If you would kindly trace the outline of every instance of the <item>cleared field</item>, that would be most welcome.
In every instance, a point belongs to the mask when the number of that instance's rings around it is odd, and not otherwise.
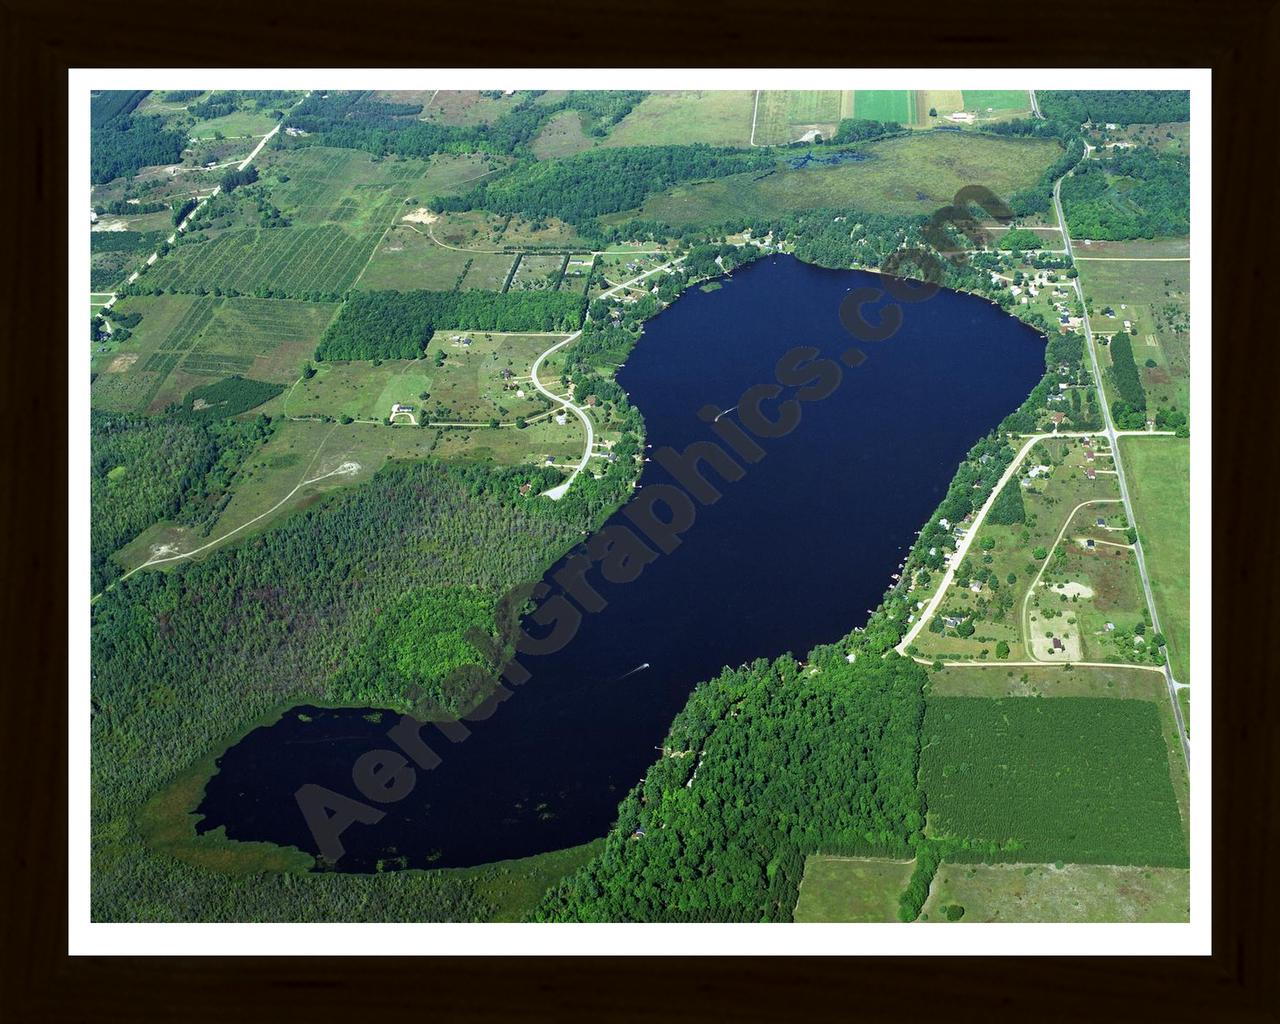
[[[426,419],[438,422],[486,423],[493,418],[509,423],[519,417],[530,418],[546,410],[546,404],[529,382],[531,361],[559,336],[442,331],[433,336],[424,359],[371,362],[318,363],[314,377],[296,382],[283,398],[282,411],[290,417],[323,416],[382,421],[396,403],[426,411]],[[578,437],[582,426],[572,419]],[[441,365],[436,364],[437,354],[445,356]]]
[[[917,119],[915,107],[915,93],[909,90],[854,90],[854,117],[861,119],[868,119],[897,122],[906,125],[914,123]]]
[[[558,255],[550,256],[526,255],[522,258],[509,290],[554,290],[559,282],[561,268],[564,263],[564,258]]]
[[[189,129],[190,138],[201,140],[223,137],[228,138],[262,137],[274,128],[276,121],[269,113],[246,110],[239,110],[221,117],[198,121]]]
[[[350,288],[368,260],[385,224],[355,235],[336,225],[231,231],[204,242],[185,242],[154,266],[143,278],[145,284],[187,292],[229,288],[241,293],[252,293],[260,287],[298,298],[314,295],[338,295]]]
[[[929,125],[940,123],[937,119],[944,119],[947,115],[964,109],[965,105],[962,92],[958,90],[922,90],[915,93],[916,124]],[[937,111],[935,117],[928,116],[931,110]]]
[[[351,228],[379,210],[387,199],[424,201],[431,196],[449,194],[489,173],[493,161],[478,155],[439,155],[427,160],[385,158],[380,161],[361,151],[320,147],[273,152],[263,177],[270,184],[272,201],[297,224],[337,222]]]
[[[920,782],[928,804],[927,835],[966,841],[976,848],[1004,850],[1030,862],[1073,861],[1084,863],[1186,866],[1187,848],[1170,774],[1169,757],[1158,707],[1151,701],[1064,697],[1048,700],[1020,698],[997,699],[935,696],[928,699],[922,738]]]
[[[558,113],[548,120],[531,144],[534,155],[540,160],[564,157],[589,149],[596,144],[596,140],[584,133],[581,116],[577,111],[567,110]]]
[[[944,906],[963,906],[962,923],[1027,922],[1184,922],[1190,919],[1189,870],[1181,868],[1082,864],[1002,864],[995,865],[943,863],[936,874],[920,920],[945,923]]]
[[[463,290],[478,290],[499,292],[503,289],[517,256],[510,254],[496,254],[479,253],[468,257],[470,265],[461,285]]]
[[[472,254],[443,247],[432,241],[425,228],[417,224],[402,221],[395,224],[388,230],[358,282],[357,287],[363,290],[416,290],[449,291],[454,289],[466,272],[472,259]]]
[[[404,404],[418,407],[423,403],[419,396],[430,387],[429,365],[423,360],[392,360],[374,366],[369,363],[320,363],[313,378],[297,381],[286,394],[282,404],[284,414],[291,417],[313,416],[348,417],[357,420],[382,420],[389,415],[393,404]]]
[[[1094,316],[1099,330],[1109,333],[1123,329],[1123,320],[1130,320],[1134,357],[1141,370],[1150,415],[1164,407],[1190,413],[1189,260],[1083,260],[1078,263],[1082,286],[1095,311],[1111,306],[1115,317]],[[1175,248],[1180,240],[1167,240],[1161,247]],[[1146,368],[1146,359],[1151,359],[1158,365]],[[1077,243],[1077,256],[1086,251]],[[1099,353],[1109,363],[1109,352]]]
[[[1189,257],[1189,236],[1172,236],[1145,239],[1114,241],[1104,240],[1091,240],[1088,247],[1077,241],[1076,258],[1084,262],[1092,262],[1092,258],[1125,258],[1148,259],[1154,258],[1167,259]]]
[[[744,146],[749,144],[755,99],[754,91],[705,90],[698,91],[655,92],[646,97],[614,127],[602,144],[609,146],[670,145],[703,142],[711,145]]]
[[[495,97],[485,95],[479,91],[439,90],[432,99],[431,92],[425,92],[415,97],[414,101],[427,104],[419,119],[451,125],[466,126],[492,123],[509,113],[528,96],[527,92],[519,91]]]
[[[867,145],[865,160],[835,165],[811,165],[797,169],[785,167],[763,177],[743,175],[677,187],[646,202],[639,215],[679,226],[723,223],[818,207],[852,207],[869,212],[927,215],[950,203],[958,189],[979,180],[998,193],[1006,195],[1033,184],[1060,151],[1057,143],[954,132],[931,132]]]
[[[897,921],[898,895],[905,889],[914,867],[914,861],[810,855],[807,859],[792,920],[799,923],[833,922],[852,923],[876,923]]]
[[[303,364],[311,355],[325,328],[337,312],[337,303],[313,303],[288,300],[240,297],[223,299],[196,340],[189,361],[200,355],[210,357],[211,364],[218,357],[247,362],[246,374],[256,379],[290,384],[297,378]]]
[[[1189,527],[1190,485],[1189,440],[1176,437],[1121,437],[1121,455],[1126,467],[1132,502],[1157,608],[1168,645],[1170,661],[1176,678],[1181,682],[1190,682],[1190,531]]]
[[[964,110],[980,115],[989,113],[1030,112],[1030,98],[1027,90],[963,90]]]
[[[491,462],[503,465],[542,465],[549,456],[560,466],[573,465],[581,455],[584,443],[581,425],[572,417],[566,425],[560,425],[551,419],[544,419],[521,430],[514,427],[439,429],[434,454],[443,459]]]
[[[755,116],[755,130],[754,141],[756,145],[778,145],[796,141],[810,131],[819,130],[827,139],[833,136],[841,114],[843,94],[838,91],[807,90],[785,91],[762,90],[760,94]]]
[[[994,667],[948,666],[930,675],[930,694],[941,697],[958,696],[995,698],[1010,697],[1087,697],[1148,700],[1158,704],[1168,700],[1162,676],[1154,672],[1118,666],[1105,669],[1019,666],[1002,669]]]

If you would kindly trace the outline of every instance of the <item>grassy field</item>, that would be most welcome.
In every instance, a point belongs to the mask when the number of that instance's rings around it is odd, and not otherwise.
[[[961,923],[1049,922],[1183,922],[1190,919],[1189,870],[1181,868],[1079,864],[999,864],[995,865],[943,863],[939,868],[919,920],[933,922],[946,922],[942,907],[959,905],[965,908]]]
[[[1032,862],[1062,861],[1186,866],[1187,847],[1169,769],[1169,758],[1158,707],[1150,701],[1078,697],[996,699],[934,696],[928,700],[922,739],[920,782],[928,804],[927,834],[1020,851],[1020,858]]]
[[[357,287],[363,290],[413,290],[452,291],[468,269],[473,255],[442,247],[432,241],[423,225],[402,221],[394,224],[385,234],[359,280]]]
[[[261,137],[273,130],[276,120],[269,112],[261,112],[250,110],[239,110],[217,118],[197,121],[189,130],[190,137],[194,139],[236,138]]]
[[[754,91],[701,90],[651,93],[614,127],[602,144],[609,146],[667,145],[699,143],[722,146],[745,146],[749,143],[755,99]]]
[[[963,90],[964,110],[980,115],[1004,112],[1030,112],[1030,98],[1027,90]]]
[[[905,889],[914,867],[914,861],[812,855],[807,858],[793,920],[802,923],[834,922],[853,923],[876,923],[897,921],[898,895]]]
[[[756,145],[779,145],[798,140],[808,131],[819,130],[825,138],[832,138],[842,114],[843,94],[838,91],[807,90],[777,91],[762,90],[759,95],[758,107],[755,114],[755,130],[754,141]]]
[[[432,421],[486,422],[495,417],[506,422],[543,412],[546,406],[528,382],[529,369],[534,358],[557,339],[551,336],[441,331],[432,338],[425,359],[385,361],[376,366],[368,362],[319,363],[315,377],[298,382],[285,397],[282,410],[289,416],[349,416],[355,419],[384,419],[395,402],[427,409]],[[443,365],[435,366],[436,352],[445,354]],[[508,382],[501,378],[503,369],[514,375]],[[454,337],[469,339],[470,346],[454,341]]]
[[[1123,329],[1123,320],[1130,320],[1134,356],[1142,374],[1150,415],[1162,408],[1190,411],[1190,354],[1189,315],[1190,262],[1182,260],[1156,261],[1082,259],[1078,264],[1082,286],[1095,311],[1094,321],[1097,331],[1111,333]],[[1184,240],[1167,239],[1141,243],[1150,251],[1178,252]],[[1109,305],[1114,310],[1114,319],[1097,313]],[[1093,251],[1078,244],[1074,247],[1078,256]],[[1102,251],[1122,243],[1094,243]],[[1105,363],[1110,358],[1105,348],[1100,353]],[[1148,358],[1157,364],[1153,367],[1144,366]]]
[[[509,113],[528,96],[526,92],[518,91],[495,98],[482,95],[479,91],[435,90],[415,93],[410,101],[424,103],[424,109],[420,116],[421,120],[459,126],[469,126],[492,123]],[[393,96],[404,94],[389,94]]]
[[[951,202],[958,188],[980,181],[1004,196],[1033,184],[1060,150],[1056,143],[963,133],[933,132],[866,145],[867,160],[831,166],[813,165],[798,169],[786,167],[755,181],[749,174],[677,187],[646,202],[639,215],[679,226],[723,223],[818,207],[853,207],[870,212],[901,214],[930,214]]]
[[[1157,608],[1168,645],[1169,656],[1175,677],[1181,682],[1190,682],[1190,535],[1189,524],[1190,490],[1189,440],[1169,437],[1121,437],[1121,455],[1126,467],[1137,526],[1142,542]]]
[[[964,109],[965,105],[962,92],[958,90],[923,90],[915,92],[915,108],[917,119],[917,124],[930,125],[941,123],[950,114]],[[929,110],[936,110],[936,119],[929,116]]]
[[[940,697],[1086,697],[1147,700],[1158,703],[1167,701],[1167,693],[1161,676],[1155,672],[1119,666],[1105,669],[1052,666],[1037,667],[1019,666],[1004,669],[982,666],[948,666],[930,675],[930,694]]]
[[[593,147],[597,142],[583,131],[582,116],[576,111],[566,110],[558,113],[548,120],[531,144],[534,155],[541,160],[565,157]]]

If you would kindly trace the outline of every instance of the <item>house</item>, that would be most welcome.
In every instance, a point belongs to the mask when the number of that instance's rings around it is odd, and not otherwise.
[[[585,398],[585,403],[588,407],[592,407],[596,406],[598,400],[596,395],[590,395]]]
[[[1054,652],[1064,651],[1065,647],[1061,638],[1055,637],[1050,638],[1052,639],[1052,648]]]
[[[1114,631],[1116,627],[1114,622],[1106,622],[1104,627],[1106,632]]]
[[[943,619],[945,626],[952,628],[959,626],[963,620],[963,617],[949,616],[944,616]]]
[[[562,412],[555,416],[555,422],[559,425],[566,425],[567,421],[567,415]]]
[[[1084,449],[1086,460],[1091,462],[1095,460],[1095,452],[1090,446],[1086,445]]]
[[[983,586],[979,583],[975,582],[970,584],[970,590],[975,593],[980,593]]]
[[[531,484],[526,482],[519,487],[519,492],[522,496],[526,496],[530,493],[531,489]]]
[[[1095,520],[1095,525],[1099,527],[1105,527],[1105,518],[1100,517]]]
[[[1095,548],[1095,540],[1089,537],[1086,541],[1086,548],[1091,550]]]
[[[500,371],[500,378],[505,381],[513,378],[514,374],[512,370],[504,367]]]
[[[392,416],[404,414],[412,415],[414,411],[411,406],[398,403],[392,405]]]
[[[1092,480],[1096,479],[1096,471],[1092,468],[1085,468],[1085,474],[1088,480]]]
[[[1065,418],[1065,414],[1060,411],[1053,413],[1052,418],[1055,427],[1060,425]]]
[[[555,456],[546,456],[546,465],[555,465]]]

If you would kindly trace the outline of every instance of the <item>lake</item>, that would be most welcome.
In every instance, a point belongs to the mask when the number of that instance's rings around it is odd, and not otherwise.
[[[533,677],[457,744],[429,725],[422,736],[443,760],[433,771],[418,771],[415,789],[375,824],[352,824],[343,834],[342,871],[372,871],[380,865],[463,866],[531,855],[585,842],[609,830],[620,797],[640,780],[693,686],[722,668],[836,641],[867,621],[920,528],[936,508],[966,450],[1019,405],[1043,374],[1043,338],[983,299],[945,290],[925,302],[903,305],[905,323],[889,341],[857,344],[868,354],[829,397],[803,405],[802,421],[787,437],[759,440],[767,455],[734,483],[706,473],[724,497],[703,507],[673,553],[659,557],[633,583],[608,585],[595,570],[589,577],[608,605],[585,618],[573,642],[554,655],[519,658]],[[752,385],[773,383],[776,360],[795,346],[815,346],[834,359],[855,343],[839,322],[840,301],[851,288],[879,284],[874,273],[826,270],[777,255],[738,270],[715,291],[691,290],[652,321],[617,378],[644,415],[651,449],[685,446],[714,436],[696,412],[708,403],[728,411]],[[249,734],[222,756],[202,802],[200,832],[225,825],[228,837],[317,849],[293,796],[300,785],[313,782],[356,798],[351,766],[366,751],[393,746],[385,736],[395,714],[302,707]],[[641,488],[671,481],[655,460],[645,464]]]

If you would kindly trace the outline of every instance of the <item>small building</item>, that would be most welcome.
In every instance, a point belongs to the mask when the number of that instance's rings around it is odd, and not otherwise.
[[[1105,631],[1110,632],[1116,629],[1114,622],[1105,622]]]

